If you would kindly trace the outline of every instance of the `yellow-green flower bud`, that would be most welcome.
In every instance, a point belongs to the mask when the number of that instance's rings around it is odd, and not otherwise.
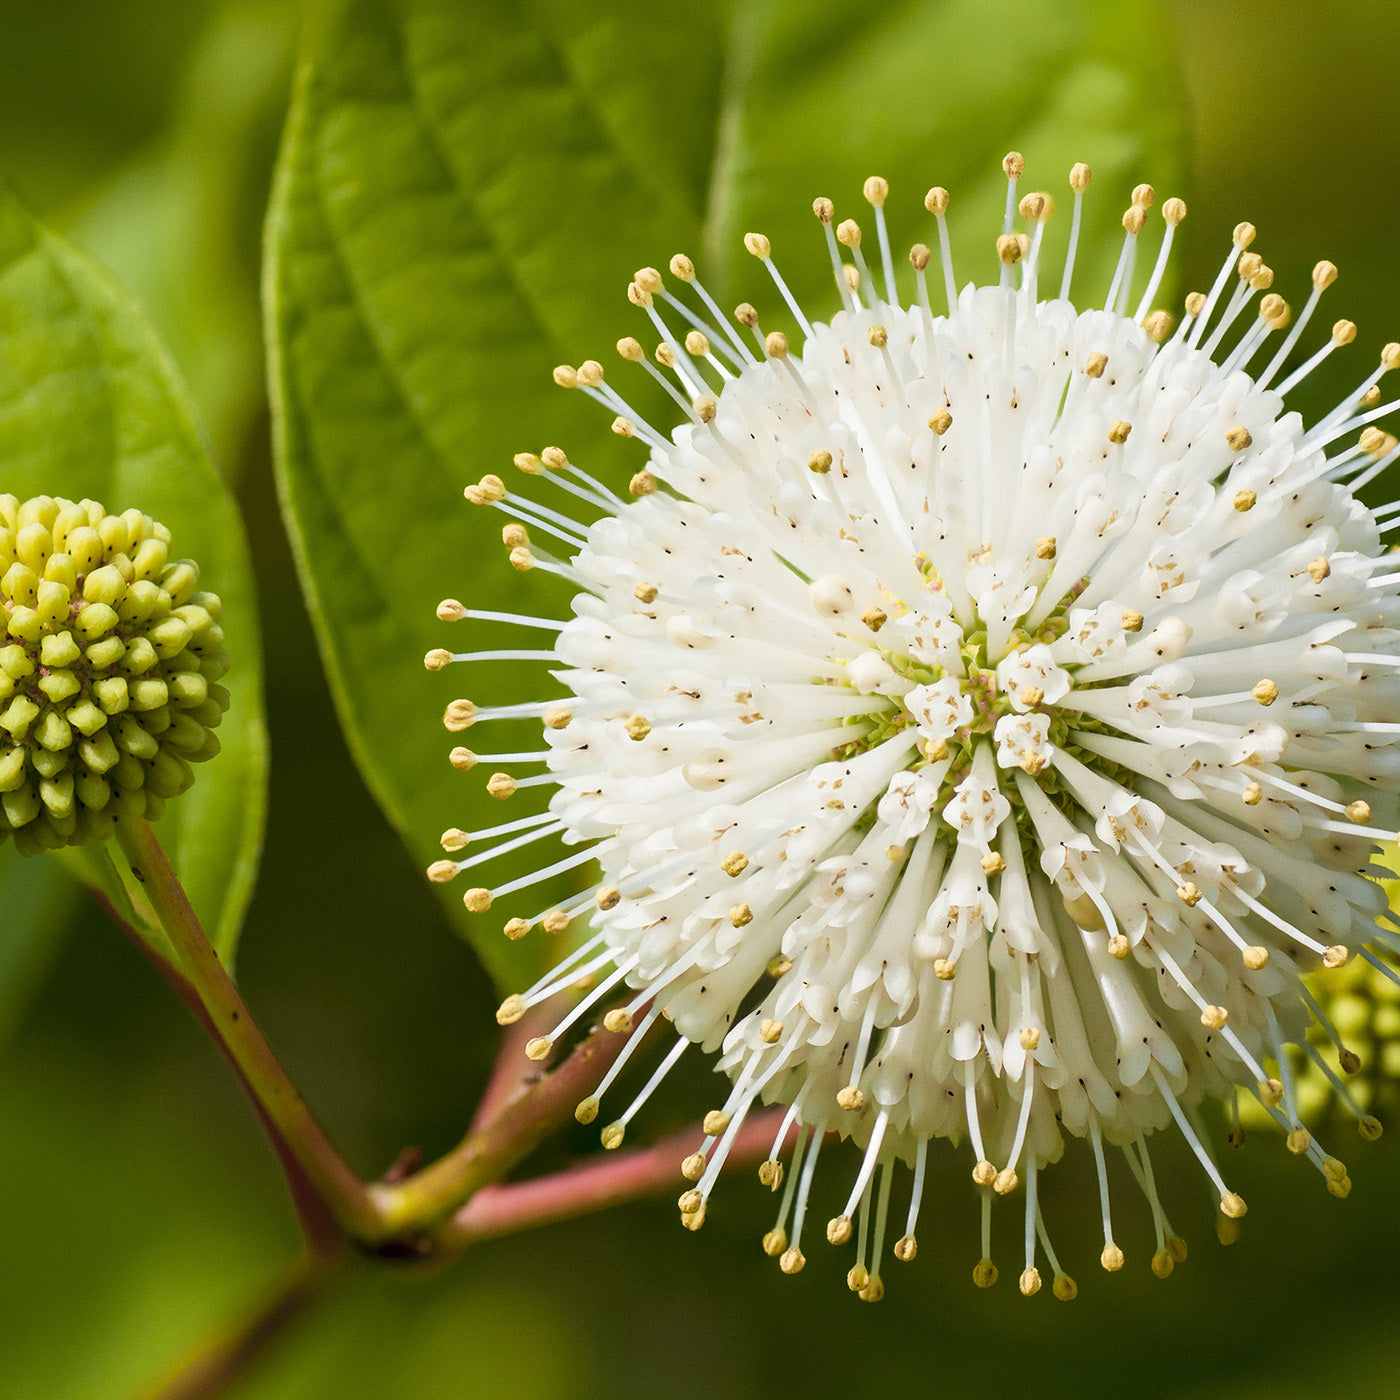
[[[198,566],[170,557],[170,531],[135,509],[111,516],[98,502],[0,495],[0,824],[0,840],[11,833],[25,854],[111,835],[119,819],[153,818],[192,781],[191,764],[213,757],[220,749],[214,731],[227,707],[229,694],[218,682],[228,667],[217,596],[198,591]]]

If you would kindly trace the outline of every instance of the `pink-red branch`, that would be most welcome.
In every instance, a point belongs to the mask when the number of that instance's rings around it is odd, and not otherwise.
[[[260,1099],[258,1094],[218,1031],[209,1012],[191,982],[143,936],[120,915],[104,891],[94,887],[90,891],[132,944],[178,995],[221,1053],[248,1097],[280,1165],[308,1247],[316,1254],[332,1255],[343,1246],[343,1237],[339,1226]]]
[[[436,1228],[483,1188],[495,1182],[533,1152],[547,1136],[572,1118],[577,1104],[591,1094],[605,1072],[627,1044],[630,1037],[595,1029],[553,1070],[525,1079],[497,1110],[485,1126],[469,1134],[447,1155],[398,1184],[376,1183],[369,1190],[388,1239],[404,1233],[436,1234]]]
[[[680,1173],[680,1162],[699,1145],[695,1129],[645,1148],[634,1149],[585,1162],[566,1171],[518,1183],[483,1187],[444,1227],[437,1238],[445,1250],[457,1251],[479,1241],[506,1235],[594,1212],[630,1200],[683,1190],[687,1184]],[[725,1171],[753,1166],[768,1158],[783,1111],[776,1109],[751,1116],[737,1134],[725,1162]]]
[[[562,1018],[559,1009],[563,996],[550,998],[528,1009],[520,1020],[506,1027],[486,1086],[473,1114],[469,1127],[470,1134],[486,1129],[507,1105],[522,1094],[538,1076],[538,1068],[524,1053],[529,1040],[545,1033]]]

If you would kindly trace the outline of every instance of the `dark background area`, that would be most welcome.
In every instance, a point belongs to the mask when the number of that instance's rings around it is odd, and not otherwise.
[[[699,1236],[679,1230],[670,1198],[484,1247],[435,1279],[365,1270],[345,1283],[241,1391],[252,1400],[432,1400],[502,1393],[524,1400],[916,1393],[1119,1393],[1211,1400],[1400,1393],[1391,1337],[1400,1319],[1393,1260],[1400,1245],[1400,1157],[1393,1140],[1345,1149],[1356,1187],[1346,1203],[1327,1197],[1318,1178],[1261,1133],[1231,1166],[1251,1207],[1241,1242],[1225,1251],[1213,1239],[1208,1196],[1176,1147],[1161,1148],[1168,1204],[1192,1254],[1168,1282],[1149,1273],[1146,1214],[1122,1197],[1127,1270],[1113,1277],[1097,1270],[1091,1159],[1073,1149],[1044,1183],[1060,1255],[1078,1261],[1079,1301],[1021,1300],[1009,1275],[989,1294],[971,1288],[978,1218],[965,1175],[942,1162],[925,1204],[917,1263],[889,1267],[887,1300],[872,1310],[847,1293],[837,1252],[816,1251],[801,1277],[786,1280],[757,1250],[772,1201],[752,1179],[724,1185]],[[145,304],[193,387],[216,455],[238,487],[260,576],[273,766],[267,850],[238,965],[244,993],[311,1101],[362,1172],[382,1171],[407,1142],[438,1151],[460,1134],[494,1048],[493,993],[359,781],[336,726],[278,516],[271,475],[257,310],[261,218],[291,78],[296,9],[260,0],[68,0],[52,7],[0,2],[0,168],[38,213],[108,263]],[[27,993],[0,1002],[0,1398],[93,1400],[132,1394],[256,1294],[295,1251],[296,1230],[270,1155],[222,1063],[145,963],[80,898],[31,908],[23,891],[0,905],[7,926],[45,916],[49,937],[26,942]],[[1366,348],[1295,405],[1314,413],[1361,376],[1374,346],[1400,335],[1400,143],[1391,76],[1400,66],[1400,6],[1349,1],[1318,10],[1277,0],[1248,5],[1172,0],[1181,74],[1191,112],[1184,286],[1206,284],[1236,221],[1251,219],[1282,291],[1300,304],[1312,263],[1327,256],[1343,270],[1328,309],[1358,321]],[[709,1107],[703,1070],[648,1118],[657,1134]]]

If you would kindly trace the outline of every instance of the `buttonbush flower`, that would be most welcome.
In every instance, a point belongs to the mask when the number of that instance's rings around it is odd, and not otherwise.
[[[136,509],[110,515],[99,503],[41,496],[21,502],[12,495],[0,495],[0,594],[6,631],[0,646],[0,839],[12,835],[25,853],[111,836],[120,819],[158,818],[167,800],[189,787],[192,765],[220,751],[215,729],[228,705],[228,693],[218,682],[228,668],[217,596],[197,590],[199,571],[192,561],[170,559],[171,532]]]
[[[796,334],[765,329],[751,304],[726,319],[685,256],[637,273],[629,291],[657,348],[622,340],[619,353],[666,389],[685,421],[668,434],[635,413],[594,360],[555,373],[614,415],[613,430],[650,449],[626,502],[556,448],[517,457],[527,494],[487,475],[466,496],[502,511],[512,564],[558,575],[576,591],[570,618],[559,620],[442,605],[439,616],[543,634],[541,648],[430,653],[430,668],[502,658],[541,667],[532,697],[515,702],[449,705],[448,729],[538,714],[544,746],[525,752],[453,752],[528,813],[477,833],[447,832],[444,880],[538,841],[566,846],[527,876],[465,893],[474,911],[596,862],[602,876],[568,908],[515,914],[507,935],[587,920],[588,932],[540,984],[503,1004],[501,1022],[586,978],[593,989],[527,1052],[538,1060],[596,1007],[632,1042],[578,1117],[592,1120],[643,1031],[665,1017],[677,1038],[651,1080],[601,1131],[610,1147],[690,1044],[714,1057],[732,1085],[684,1167],[683,1222],[698,1227],[739,1126],[760,1102],[787,1106],[761,1179],[780,1195],[764,1248],[789,1274],[803,1267],[814,1171],[836,1135],[856,1143],[827,1239],[855,1245],[850,1287],[876,1300],[892,1225],[897,1259],[913,1259],[930,1142],[944,1138],[963,1156],[980,1198],[982,1246],[974,1281],[993,1283],[992,1217],[1013,1214],[1022,1293],[1077,1291],[1054,1252],[1039,1201],[1039,1177],[1073,1138],[1101,1206],[1103,1268],[1122,1267],[1111,1200],[1126,1179],[1143,1191],[1155,1226],[1152,1268],[1163,1277],[1186,1254],[1159,1197],[1149,1141],[1174,1129],[1198,1160],[1228,1241],[1246,1207],[1218,1164],[1201,1106],[1248,1096],[1339,1196],[1350,1178],[1303,1124],[1290,1054],[1327,1065],[1306,1032],[1324,1013],[1301,978],[1398,948],[1370,856],[1395,827],[1400,769],[1400,568],[1382,543],[1397,508],[1374,514],[1354,494],[1398,456],[1379,382],[1400,360],[1390,343],[1335,408],[1310,426],[1285,407],[1289,393],[1356,334],[1350,321],[1308,335],[1336,268],[1321,262],[1295,318],[1241,224],[1208,291],[1187,296],[1181,320],[1154,306],[1185,205],[1167,199],[1146,285],[1133,275],[1155,201],[1150,186],[1134,189],[1112,284],[1075,302],[1075,258],[1089,170],[1075,166],[1067,260],[1052,283],[1042,252],[1052,196],[1017,193],[1024,162],[1012,154],[990,285],[958,285],[941,188],[927,194],[940,252],[912,248],[912,300],[901,299],[879,178],[865,184],[876,238],[816,201],[841,304],[829,323],[809,317],[779,273],[766,237],[747,235]]]

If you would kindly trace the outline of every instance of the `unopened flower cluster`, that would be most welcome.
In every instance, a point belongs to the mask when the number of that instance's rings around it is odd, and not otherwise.
[[[1111,285],[1074,289],[1087,168],[1072,171],[1067,255],[1051,283],[1044,248],[1055,200],[1018,191],[1023,162],[1011,155],[1004,226],[974,250],[990,285],[958,282],[943,189],[928,192],[939,250],[912,248],[912,298],[901,297],[878,178],[866,183],[876,237],[816,201],[841,304],[829,322],[810,319],[779,273],[766,237],[745,240],[772,277],[789,331],[765,330],[753,305],[724,316],[686,256],[637,273],[628,295],[649,322],[655,356],[629,337],[618,352],[664,387],[685,421],[666,433],[634,411],[594,361],[556,371],[650,451],[626,501],[557,448],[518,457],[527,495],[488,475],[466,493],[509,516],[502,535],[517,569],[554,572],[575,590],[571,616],[557,620],[442,605],[441,617],[544,635],[542,645],[430,654],[430,667],[505,658],[541,668],[533,697],[448,706],[448,729],[540,715],[545,743],[525,752],[453,751],[522,815],[475,833],[449,832],[434,878],[447,879],[537,841],[563,839],[565,851],[522,878],[467,890],[473,910],[597,862],[602,877],[561,908],[517,909],[505,932],[589,926],[551,975],[501,1008],[504,1023],[588,977],[594,989],[528,1048],[539,1059],[596,1007],[632,1042],[579,1117],[593,1118],[644,1031],[664,1016],[678,1039],[638,1097],[603,1120],[610,1147],[688,1045],[714,1057],[732,1085],[684,1165],[683,1221],[697,1227],[744,1123],[764,1104],[780,1105],[761,1179],[780,1194],[765,1248],[791,1274],[805,1264],[815,1167],[836,1136],[856,1143],[826,1238],[855,1248],[850,1287],[878,1299],[887,1253],[913,1258],[930,1142],[943,1138],[963,1156],[982,1209],[979,1285],[995,1281],[992,1218],[1013,1201],[1021,1292],[1035,1294],[1048,1264],[1057,1297],[1075,1296],[1039,1207],[1038,1178],[1067,1148],[1098,1198],[1105,1270],[1123,1266],[1111,1202],[1125,1181],[1143,1191],[1153,1216],[1152,1268],[1164,1277],[1184,1255],[1148,1145],[1170,1128],[1198,1160],[1228,1241],[1246,1205],[1219,1165],[1201,1107],[1245,1097],[1337,1196],[1350,1190],[1348,1171],[1305,1125],[1290,1056],[1305,1055],[1341,1092],[1355,1058],[1302,979],[1360,957],[1386,975],[1398,941],[1370,857],[1395,829],[1400,767],[1400,574],[1384,543],[1396,511],[1372,512],[1355,494],[1398,456],[1379,382],[1400,352],[1387,344],[1334,409],[1309,426],[1285,406],[1289,393],[1357,333],[1344,319],[1317,336],[1315,311],[1338,270],[1322,262],[1297,313],[1275,291],[1248,224],[1237,228],[1214,282],[1175,315],[1156,302],[1185,205],[1134,190]],[[1156,224],[1156,255],[1141,278],[1137,252]],[[1363,1137],[1381,1127],[1355,1105]]]
[[[120,819],[158,818],[166,801],[192,782],[191,764],[209,759],[220,750],[214,730],[228,705],[228,694],[218,682],[227,669],[218,597],[198,590],[198,568],[191,561],[170,559],[170,531],[134,509],[115,516],[94,501],[0,495],[0,594],[6,631],[0,650],[0,839],[11,834],[26,853],[111,835]]]

